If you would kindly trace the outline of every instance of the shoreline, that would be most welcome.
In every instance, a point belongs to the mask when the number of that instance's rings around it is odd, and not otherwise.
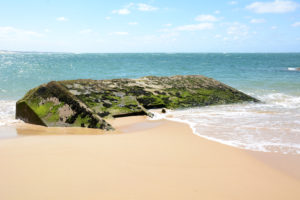
[[[110,122],[119,130],[108,134],[104,132],[96,134],[94,130],[74,128],[47,128],[25,124],[16,131],[22,134],[35,133],[46,134],[47,136],[38,135],[0,140],[0,199],[12,200],[17,199],[49,199],[145,199],[197,199],[201,198],[214,199],[300,199],[300,173],[300,156],[293,156],[260,152],[253,152],[213,142],[193,134],[191,129],[187,124],[165,120],[151,121],[142,116],[116,119]],[[57,136],[63,131],[64,135]],[[57,130],[57,134],[52,135]]]

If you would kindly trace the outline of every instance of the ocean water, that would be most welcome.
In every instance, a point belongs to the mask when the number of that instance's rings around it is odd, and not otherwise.
[[[249,103],[218,106],[212,106],[173,111],[169,111],[167,115],[156,114],[155,118],[164,118],[188,123],[193,129],[194,133],[202,137],[236,147],[253,150],[277,152],[295,154],[300,154],[300,71],[296,71],[300,64],[300,53],[284,53],[280,54],[262,53],[258,54],[220,53],[167,54],[163,53],[127,54],[89,54],[23,53],[13,53],[9,54],[0,54],[0,127],[9,127],[21,122],[14,119],[15,107],[15,102],[20,98],[30,89],[40,84],[54,80],[80,79],[136,78],[149,75],[164,76],[192,74],[199,74],[214,78],[257,98],[264,102],[257,104]],[[0,128],[0,137],[2,133]]]

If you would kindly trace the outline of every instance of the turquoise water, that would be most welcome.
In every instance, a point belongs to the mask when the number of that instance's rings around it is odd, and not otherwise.
[[[247,104],[196,108],[180,111],[170,111],[173,115],[172,120],[180,120],[189,123],[193,128],[195,133],[201,136],[234,146],[255,150],[300,153],[300,97],[300,71],[292,70],[300,66],[300,53],[264,54],[241,54],[237,53],[223,54],[218,53],[186,54],[95,54],[66,54],[44,53],[15,53],[13,54],[0,54],[0,126],[6,126],[13,122],[15,101],[20,98],[30,89],[40,84],[54,80],[77,79],[100,79],[123,78],[135,78],[152,75],[161,76],[192,74],[201,74],[216,79],[264,101],[264,104]]]
[[[78,79],[100,79],[123,78],[136,78],[151,75],[164,76],[190,74],[200,74],[214,78],[239,89],[248,92],[259,90],[270,90],[283,91],[292,94],[300,94],[300,83],[299,72],[291,71],[287,68],[300,67],[300,54],[195,54],[45,54],[40,54],[0,54],[0,99],[11,100],[15,100],[23,96],[27,90],[43,83],[53,80]]]

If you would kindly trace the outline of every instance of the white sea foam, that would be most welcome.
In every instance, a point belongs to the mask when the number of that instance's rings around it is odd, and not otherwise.
[[[257,97],[265,103],[250,103],[227,105],[212,106],[172,111],[167,109],[167,114],[162,114],[156,111],[152,120],[166,119],[185,123],[189,124],[195,134],[204,138],[235,147],[257,151],[276,152],[296,154],[300,154],[300,96],[293,96],[281,93],[271,93]],[[8,101],[0,100],[0,127],[10,126],[21,121],[15,119],[15,101]]]
[[[292,96],[280,93],[270,93],[272,94],[263,95],[259,97],[264,103],[249,103],[217,106],[213,106],[173,111],[169,111],[165,114],[155,113],[154,119],[165,119],[182,122],[189,124],[195,134],[205,138],[211,140],[228,145],[240,148],[258,151],[287,153],[296,154],[300,154],[300,96]]]
[[[3,126],[9,126],[20,122],[20,120],[16,120],[15,117],[15,109],[16,101],[10,101],[0,100],[0,127]]]
[[[295,68],[289,67],[288,70],[291,71],[300,71],[300,68]]]

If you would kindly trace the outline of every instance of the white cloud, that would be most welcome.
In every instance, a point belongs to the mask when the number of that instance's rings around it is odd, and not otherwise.
[[[275,29],[279,28],[276,26],[272,26],[271,29],[275,30]]]
[[[127,9],[134,7],[136,5],[134,3],[130,3],[124,6],[126,7],[123,8],[129,8]]]
[[[126,32],[115,32],[111,33],[111,35],[128,35],[130,33]]]
[[[218,34],[214,36],[216,37],[214,38],[221,38],[223,36],[219,34]]]
[[[112,12],[113,14],[126,15],[130,14],[132,12],[127,8],[122,8],[124,9],[114,10]]]
[[[88,34],[92,33],[92,29],[85,29],[83,30],[82,30],[78,33],[83,34]]]
[[[203,14],[202,15],[198,15],[195,19],[196,21],[207,22],[214,22],[219,20],[214,16],[212,15],[207,15]]]
[[[170,32],[171,30],[172,29],[164,28],[163,29],[159,29],[158,32]]]
[[[261,23],[265,23],[267,21],[264,19],[253,19],[249,22],[255,24]]]
[[[130,4],[125,5],[123,8],[114,10],[112,12],[113,14],[126,15],[130,14],[131,13],[130,8],[131,8],[135,5],[132,3],[128,3]]]
[[[295,2],[291,1],[281,0],[276,0],[272,2],[255,2],[247,6],[246,5],[246,9],[250,10],[256,13],[285,13],[295,11],[298,6],[299,8],[299,4]]]
[[[294,27],[299,27],[300,26],[300,22],[296,22],[291,25]]]
[[[229,25],[227,29],[227,35],[231,37],[231,38],[235,40],[245,38],[249,35],[249,27],[243,24],[241,24],[237,22],[230,24]]]
[[[33,31],[27,30],[19,29],[12,27],[0,27],[0,39],[10,39],[14,40],[19,39],[27,39],[32,38],[41,37],[44,35]]]
[[[211,23],[199,23],[201,24],[196,24],[188,25],[180,26],[175,29],[178,31],[191,31],[204,30],[211,29],[215,26]]]
[[[170,39],[174,41],[175,41],[177,36],[179,36],[179,33],[177,32],[168,32],[170,33],[165,33],[160,35],[160,38],[166,39]]]
[[[135,26],[133,25],[138,25],[138,22],[129,22],[128,25],[130,25]]]
[[[137,4],[137,9],[141,11],[154,11],[158,9],[158,8],[152,6],[147,4],[139,3],[141,4]]]
[[[168,24],[164,24],[165,27],[171,27],[173,25],[169,23]]]
[[[214,14],[220,14],[220,12],[221,11],[218,10],[214,11]]]
[[[231,5],[235,5],[239,2],[235,1],[231,1],[227,3]]]
[[[112,18],[108,16],[104,18],[107,20],[110,20]]]
[[[55,19],[58,21],[68,21],[68,19],[64,17],[59,17]]]
[[[130,14],[132,10],[137,10],[145,12],[150,11],[154,11],[158,9],[158,8],[155,7],[147,4],[141,3],[137,4],[131,3],[128,4],[123,7],[124,8],[113,10],[112,12],[113,14],[126,15]]]

